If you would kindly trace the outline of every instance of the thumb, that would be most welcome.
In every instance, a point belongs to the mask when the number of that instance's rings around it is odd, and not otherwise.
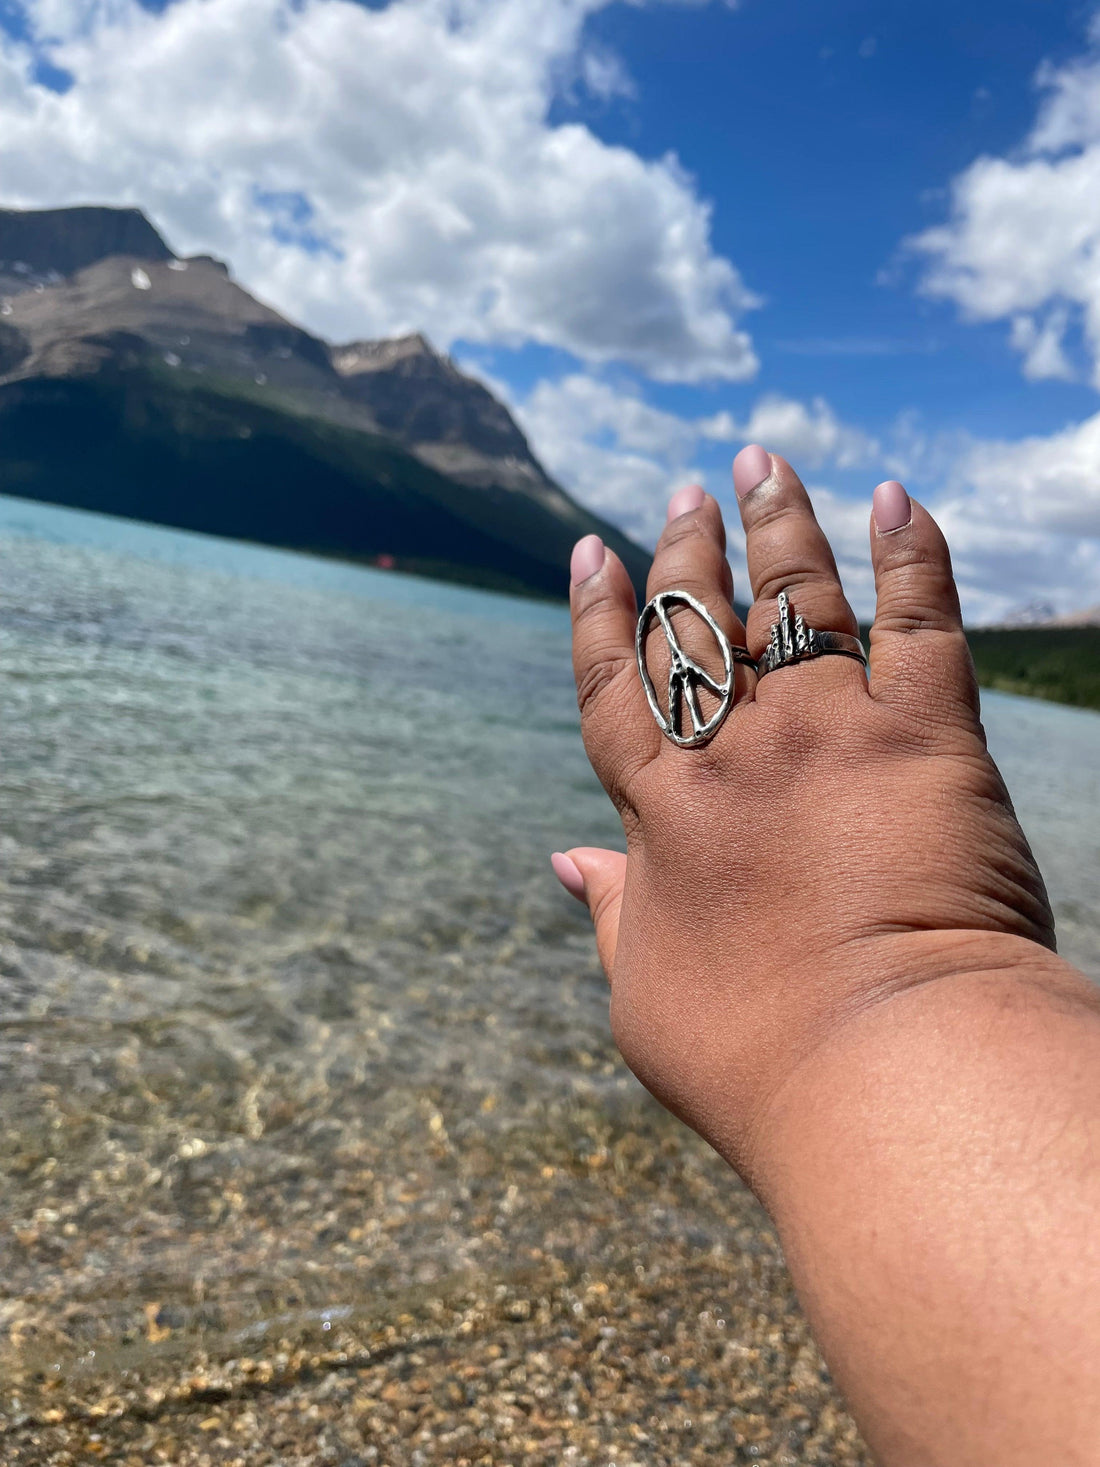
[[[568,892],[587,905],[594,924],[599,959],[610,981],[613,968],[628,857],[623,853],[607,849],[582,847],[552,855],[551,860],[555,874]]]

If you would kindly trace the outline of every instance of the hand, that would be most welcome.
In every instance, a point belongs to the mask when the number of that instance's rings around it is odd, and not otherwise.
[[[560,876],[591,908],[601,960],[610,980],[613,1035],[627,1063],[656,1097],[708,1139],[760,1190],[754,1155],[771,1099],[803,1061],[860,1014],[906,988],[962,973],[1010,967],[1054,950],[1053,921],[1041,878],[982,735],[976,686],[945,540],[928,513],[893,482],[876,489],[870,541],[878,598],[867,678],[858,661],[832,655],[778,669],[761,679],[739,668],[736,704],[713,740],[701,749],[679,749],[663,737],[646,703],[634,658],[637,605],[619,559],[592,536],[573,553],[574,660],[586,752],[624,822],[627,854],[581,847],[554,859]],[[734,614],[722,516],[715,500],[692,488],[674,497],[649,578],[648,593],[683,588],[705,604],[732,642],[762,655],[782,588],[810,627],[852,633],[858,629],[805,489],[787,462],[754,446],[739,454],[734,467],[754,600],[746,629]],[[691,655],[713,660],[713,639],[689,612],[675,620]],[[665,638],[650,636],[650,655],[656,665]]]

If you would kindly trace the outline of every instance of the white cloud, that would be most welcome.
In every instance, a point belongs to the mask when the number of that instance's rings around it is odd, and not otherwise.
[[[952,183],[950,220],[910,242],[930,260],[923,284],[926,292],[954,300],[969,319],[1009,322],[1011,345],[1021,354],[1023,374],[1031,380],[1080,376],[1072,358],[1084,346],[1094,383],[1100,388],[1100,11],[1089,28],[1090,50],[1060,68],[1044,63],[1036,77],[1043,96],[1033,128],[1018,152],[1004,158],[980,157]],[[940,485],[932,504],[951,541],[966,611],[975,619],[993,620],[1030,601],[1047,601],[1063,612],[1100,601],[1100,414],[1049,435],[990,442],[954,439],[949,467],[941,447],[932,480]]]
[[[617,97],[633,98],[636,94],[635,86],[621,59],[615,53],[596,47],[586,47],[580,58],[580,72],[585,88],[594,96],[604,101],[609,101]]]
[[[1100,602],[1100,418],[1099,414],[1057,432],[1014,440],[981,440],[961,434],[923,436],[908,426],[900,456],[908,460],[909,480],[944,530],[950,543],[966,619],[974,624],[999,620],[1027,603],[1045,602],[1064,613]]]
[[[685,417],[650,405],[635,387],[576,372],[555,381],[543,380],[516,409],[535,450],[552,473],[585,503],[652,545],[664,524],[667,499],[673,490],[688,482],[707,482],[708,476],[696,461],[710,443],[737,445],[758,440],[806,469],[863,467],[881,458],[874,439],[842,423],[825,401],[816,398],[810,405],[774,395],[762,397],[742,421],[729,411],[698,418]],[[728,467],[709,489],[720,496],[729,493]]]
[[[973,624],[998,620],[1028,602],[1044,601],[1065,612],[1100,602],[1100,414],[1053,435],[1000,441],[922,432],[919,424],[903,416],[882,442],[839,419],[827,402],[764,397],[742,419],[727,410],[705,418],[684,417],[650,405],[636,388],[577,372],[555,381],[543,380],[515,410],[534,447],[553,475],[582,501],[651,546],[663,527],[668,496],[685,482],[701,482],[724,504],[738,595],[746,594],[743,541],[726,463],[716,474],[708,445],[757,441],[788,456],[807,481],[818,517],[829,536],[849,599],[861,617],[874,615],[874,588],[869,555],[870,490],[880,477],[900,476],[927,505],[949,537],[966,618]],[[842,492],[834,475],[848,488],[852,468],[866,481],[862,493]]]
[[[555,89],[570,75],[611,96],[629,84],[612,59],[586,50],[584,19],[608,0],[397,0],[378,10],[344,0],[179,0],[157,15],[128,0],[29,0],[27,14],[36,52],[73,76],[73,86],[62,96],[34,82],[32,49],[0,33],[0,133],[4,141],[3,194],[8,205],[43,206],[81,200],[143,205],[178,249],[224,254],[250,288],[316,330],[337,338],[424,329],[445,346],[457,338],[517,345],[531,341],[565,349],[588,363],[622,361],[655,378],[688,381],[751,377],[757,362],[738,318],[755,303],[734,266],[711,248],[709,207],[673,156],[652,160],[602,142],[584,125],[547,122]]]
[[[1030,381],[1051,378],[1072,379],[1074,374],[1063,345],[1069,322],[1068,310],[1063,307],[1052,309],[1043,322],[1029,315],[1015,316],[1012,321],[1011,340],[1013,347],[1023,354],[1023,373]]]
[[[934,436],[923,441],[905,424],[900,425],[898,453],[908,472],[894,468],[932,512],[948,538],[965,618],[970,625],[1000,621],[1029,603],[1046,603],[1063,613],[1100,603],[1100,418],[1099,414],[1056,434],[1004,441]],[[868,551],[869,496],[842,495],[815,482],[810,491],[818,517],[829,536],[849,598],[861,618],[873,615],[874,590]]]
[[[1024,532],[1038,530],[1064,536],[1100,539],[1100,413],[1053,435],[975,444],[961,462],[958,477],[972,492],[974,508],[985,522],[1013,525]]]
[[[807,468],[816,469],[829,463],[841,468],[860,467],[880,458],[880,448],[875,440],[862,432],[841,422],[823,398],[817,397],[808,404],[778,395],[769,395],[760,399],[736,436],[747,442],[756,440]]]
[[[602,514],[645,543],[653,545],[664,522],[668,497],[677,486],[703,480],[703,474],[691,461],[703,434],[699,424],[648,405],[636,390],[621,388],[579,372],[555,381],[542,380],[516,411],[533,447],[552,475],[589,507]]]
[[[1100,387],[1100,24],[1094,23],[1090,33],[1095,49],[1064,67],[1042,66],[1036,79],[1045,94],[1035,125],[1018,154],[1007,158],[981,157],[953,181],[949,222],[928,230],[909,243],[931,260],[923,285],[928,293],[954,300],[971,320],[1011,320],[1013,344],[1024,354],[1024,372],[1030,377],[1069,376],[1072,370],[1062,343],[1067,329],[1080,325],[1091,360],[1093,380]]]

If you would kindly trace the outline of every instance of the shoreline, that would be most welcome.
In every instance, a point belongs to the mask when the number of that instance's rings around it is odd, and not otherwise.
[[[295,1298],[266,1299],[267,1317],[218,1332],[209,1327],[233,1302],[233,1279],[211,1275],[202,1305],[172,1295],[150,1259],[135,1254],[134,1297],[118,1301],[135,1325],[127,1345],[101,1337],[108,1320],[81,1317],[80,1296],[94,1309],[95,1277],[77,1268],[57,1298],[74,1304],[65,1369],[51,1368],[61,1351],[40,1337],[58,1317],[55,1302],[42,1296],[18,1346],[4,1349],[0,1458],[9,1467],[74,1467],[87,1461],[180,1467],[363,1467],[473,1467],[478,1464],[669,1467],[724,1461],[791,1467],[871,1467],[869,1458],[827,1374],[797,1303],[773,1229],[751,1195],[699,1139],[644,1100],[578,1150],[576,1134],[552,1133],[516,1149],[498,1132],[502,1152],[490,1161],[479,1142],[454,1143],[446,1160],[469,1188],[480,1174],[493,1195],[469,1221],[484,1261],[457,1274],[419,1281],[426,1255],[402,1248],[403,1278],[389,1278],[362,1238],[364,1270],[329,1240],[291,1276],[286,1261],[307,1251],[294,1208],[269,1223],[287,1234],[269,1265],[270,1287]],[[407,1201],[371,1207],[368,1198],[315,1198],[329,1234],[377,1236],[400,1226],[416,1186],[438,1185],[443,1156],[404,1182],[413,1149],[397,1151],[383,1192]],[[238,1270],[259,1222],[243,1216],[194,1251],[210,1269],[212,1249]]]

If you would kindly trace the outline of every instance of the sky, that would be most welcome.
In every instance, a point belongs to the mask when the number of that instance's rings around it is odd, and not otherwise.
[[[88,202],[140,205],[178,252],[219,254],[245,287],[304,325],[338,342],[419,330],[507,399],[546,466],[578,499],[652,545],[672,489],[699,480],[727,507],[738,596],[749,594],[728,464],[746,440],[788,455],[810,488],[858,612],[874,607],[866,538],[871,488],[896,476],[936,514],[951,540],[967,618],[988,623],[1040,604],[1060,613],[1100,603],[1100,7],[1057,0],[738,0],[154,0],[0,0],[0,205],[31,208]]]

